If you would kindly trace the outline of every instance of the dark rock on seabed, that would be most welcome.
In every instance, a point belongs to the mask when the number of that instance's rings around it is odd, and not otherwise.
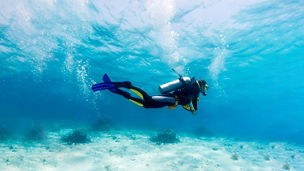
[[[90,140],[87,135],[87,134],[81,131],[77,130],[73,131],[72,133],[62,137],[62,139],[61,137],[62,142],[69,144],[67,145],[76,144],[86,143],[90,142]]]

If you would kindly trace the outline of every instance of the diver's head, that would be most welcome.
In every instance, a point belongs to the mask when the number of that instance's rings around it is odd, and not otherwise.
[[[200,86],[200,91],[205,97],[207,95],[206,91],[208,90],[208,85],[206,81],[202,79],[201,79],[197,81],[199,82],[198,83]]]

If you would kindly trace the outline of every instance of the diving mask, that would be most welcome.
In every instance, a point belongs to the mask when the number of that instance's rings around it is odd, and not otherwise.
[[[199,82],[200,87],[200,91],[205,97],[207,95],[206,91],[208,90],[208,85],[206,81],[202,79],[200,79]]]

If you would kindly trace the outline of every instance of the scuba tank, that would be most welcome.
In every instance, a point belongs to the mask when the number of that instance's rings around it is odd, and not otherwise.
[[[191,79],[188,77],[180,77],[180,79],[175,80],[159,86],[159,89],[160,93],[164,94],[177,89],[182,87],[185,84],[187,84],[191,82]]]

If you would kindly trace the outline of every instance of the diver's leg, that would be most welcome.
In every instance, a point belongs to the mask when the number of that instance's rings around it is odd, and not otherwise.
[[[127,92],[121,90],[117,88],[116,87],[116,91],[113,93],[118,94],[126,98],[130,98],[131,96],[131,94]]]
[[[142,94],[144,100],[151,99],[151,96],[149,95],[143,90],[139,88],[132,85],[131,85],[130,89],[133,89],[137,91],[141,94]]]
[[[132,100],[143,105],[144,105],[144,100],[134,97],[132,97],[130,93],[123,91],[119,89],[118,90],[117,88],[115,93],[120,95],[128,99],[128,100]]]
[[[113,84],[117,87],[121,87],[129,89],[133,89],[137,91],[142,95],[144,99],[148,99],[152,97],[150,96],[143,90],[139,88],[132,85],[131,82],[127,81],[123,81],[125,82],[113,82]]]
[[[121,87],[126,88],[132,91],[133,91],[141,97],[142,99],[134,97],[132,97],[130,93],[126,92],[123,91],[117,88],[118,90],[117,94],[119,94],[130,100],[134,101],[143,105],[143,107],[152,108],[158,108],[157,106],[152,99],[152,97],[148,95],[145,91],[139,88],[132,85],[131,82],[127,81],[123,82],[112,82],[115,86],[116,87]],[[157,101],[156,103],[158,103]]]
[[[143,95],[143,99],[138,98],[131,96],[131,94],[117,88],[115,93],[120,95],[137,104],[146,108],[160,108],[166,106],[171,106],[175,104],[175,100],[174,97],[170,96],[149,96],[147,93],[140,89],[132,86],[130,89],[133,89],[139,92]]]
[[[139,92],[143,96],[143,100],[139,99],[139,100],[143,101],[144,107],[147,108],[160,108],[166,106],[171,106],[175,104],[175,100],[174,96],[170,94],[166,95],[158,96],[152,96],[148,95],[145,91],[137,87],[131,85],[129,88],[131,90],[133,89]]]
[[[150,108],[160,108],[166,106],[171,106],[175,105],[176,100],[175,99],[175,98],[171,96],[166,96],[163,95],[159,96],[152,96],[150,100],[147,102],[146,106],[148,106]]]

